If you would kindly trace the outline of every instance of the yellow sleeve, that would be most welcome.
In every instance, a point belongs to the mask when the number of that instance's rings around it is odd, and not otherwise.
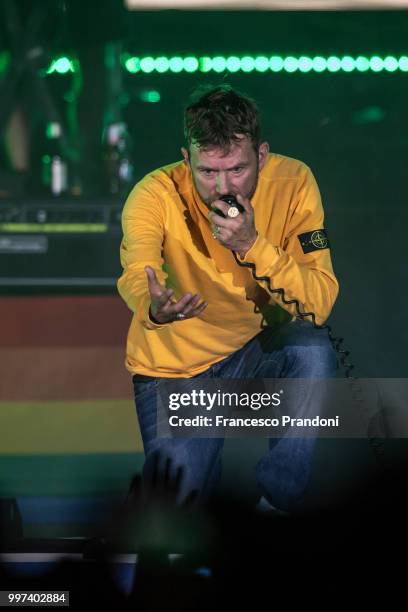
[[[314,240],[316,247],[310,241],[311,233],[324,228],[324,214],[318,187],[311,171],[305,165],[305,171],[300,178],[297,197],[290,221],[283,248],[273,245],[267,237],[258,233],[257,239],[241,261],[255,263],[257,277],[267,276],[273,289],[283,288],[286,300],[298,299],[301,312],[311,312],[315,314],[317,324],[323,324],[328,317],[338,294],[338,283],[333,271],[329,248],[321,248],[324,244],[324,240]],[[297,315],[296,304],[286,305],[277,293],[271,293],[265,280],[257,282],[270,293],[273,300],[293,315]],[[302,246],[301,241],[309,243],[310,252],[303,252],[308,247]]]
[[[120,256],[123,272],[117,283],[119,293],[127,305],[144,327],[151,330],[161,328],[166,325],[154,323],[149,317],[150,299],[147,277],[144,269],[147,264],[154,269],[160,284],[165,285],[166,275],[163,271],[162,245],[163,247],[165,222],[164,211],[165,211],[159,189],[155,188],[152,179],[145,179],[134,187],[125,204],[122,215],[122,221],[123,237],[120,249]]]

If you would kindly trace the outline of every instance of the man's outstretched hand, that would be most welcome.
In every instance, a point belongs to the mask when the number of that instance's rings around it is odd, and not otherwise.
[[[200,315],[207,306],[209,302],[204,301],[200,303],[200,294],[187,293],[176,302],[172,298],[174,291],[171,289],[167,289],[159,283],[154,269],[146,265],[145,270],[148,281],[148,285],[151,299],[150,314],[153,320],[162,324],[177,320],[193,318]]]

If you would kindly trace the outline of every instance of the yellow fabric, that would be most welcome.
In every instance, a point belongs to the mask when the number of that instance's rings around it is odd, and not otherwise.
[[[123,273],[118,282],[118,291],[134,314],[128,335],[126,365],[130,372],[152,376],[177,377],[196,375],[240,348],[260,331],[265,324],[274,325],[291,318],[295,312],[295,306],[282,305],[278,295],[269,293],[265,281],[255,282],[249,269],[238,266],[231,251],[220,245],[212,236],[208,218],[209,211],[194,188],[190,171],[184,162],[178,162],[151,172],[135,186],[125,204],[122,219],[124,235],[121,246],[121,258]],[[272,288],[284,287],[286,299],[299,299],[301,310],[315,312],[317,323],[322,323],[328,317],[338,293],[338,285],[332,269],[329,248],[304,254],[298,238],[299,234],[323,228],[323,210],[317,184],[309,168],[300,161],[277,154],[270,154],[259,176],[257,188],[252,200],[258,237],[242,261],[255,262],[258,276],[270,277]],[[173,288],[177,299],[187,292],[198,293],[210,303],[199,317],[160,325],[153,323],[149,317],[150,296],[144,268],[147,264],[154,268],[160,283]]]

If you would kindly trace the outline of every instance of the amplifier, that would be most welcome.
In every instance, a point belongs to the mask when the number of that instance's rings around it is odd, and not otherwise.
[[[42,292],[64,292],[68,291],[91,292],[102,290],[109,292],[116,292],[116,281],[121,272],[119,250],[122,232],[120,222],[122,205],[109,200],[105,202],[52,200],[34,201],[6,201],[0,203],[0,294],[31,293],[38,290]]]

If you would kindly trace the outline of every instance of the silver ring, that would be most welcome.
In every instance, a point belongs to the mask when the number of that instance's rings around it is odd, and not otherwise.
[[[186,318],[186,317],[187,316],[182,313],[177,313],[175,317],[176,320],[182,320]]]
[[[239,211],[237,207],[233,206],[231,206],[228,210],[228,212],[227,213],[230,218],[234,218],[238,216],[239,215]]]
[[[215,225],[214,230],[212,233],[212,237],[216,240],[219,235],[219,226],[216,226]]]

